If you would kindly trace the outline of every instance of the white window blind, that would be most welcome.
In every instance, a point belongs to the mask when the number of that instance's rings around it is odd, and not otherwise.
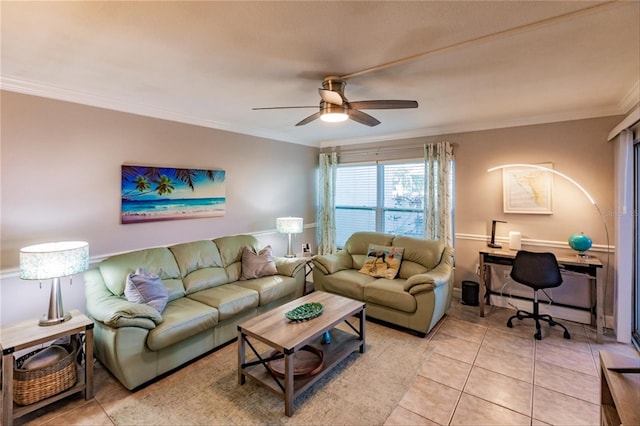
[[[358,231],[372,231],[423,237],[424,179],[424,160],[413,161],[346,164],[340,164],[337,169],[336,192],[336,240],[338,247],[342,247],[351,234]]]

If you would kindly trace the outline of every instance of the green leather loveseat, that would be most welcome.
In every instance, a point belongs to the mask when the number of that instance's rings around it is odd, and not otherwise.
[[[127,389],[133,389],[237,337],[237,325],[245,320],[304,295],[304,260],[273,257],[278,274],[246,280],[242,279],[242,259],[244,248],[249,247],[257,253],[261,248],[256,238],[249,235],[237,235],[164,247],[139,250],[114,256],[104,260],[96,268],[85,272],[87,313],[94,321],[95,356]],[[127,278],[139,268],[157,274],[168,291],[168,302],[162,313],[147,304],[130,302],[124,294]]]
[[[414,331],[424,337],[445,314],[450,307],[453,287],[453,249],[445,246],[443,242],[381,233],[365,232],[356,232],[349,238],[342,249],[333,255],[318,255],[313,258],[313,276],[315,289],[338,294],[365,302],[367,316],[388,322]],[[370,252],[370,244],[403,249],[402,258],[396,278],[377,278],[360,272]]]

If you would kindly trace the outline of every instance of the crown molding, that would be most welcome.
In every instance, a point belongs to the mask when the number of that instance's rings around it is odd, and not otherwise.
[[[374,137],[355,138],[338,140],[325,141],[320,143],[320,148],[327,148],[375,142],[424,137],[445,135],[524,126],[578,120],[620,115],[625,114],[619,109],[619,105],[612,107],[601,107],[577,111],[548,114],[534,116],[520,117],[504,120],[495,120],[471,123],[462,123],[446,126],[436,126]]]
[[[315,146],[315,144],[302,142],[298,140],[294,140],[286,134],[268,129],[255,128],[249,129],[227,123],[181,113],[177,111],[160,108],[146,104],[130,102],[115,98],[67,89],[51,85],[5,77],[0,77],[0,89],[13,92],[63,101],[121,112],[210,128],[258,137],[265,138],[302,145]]]
[[[619,107],[622,112],[623,110],[625,114],[630,112],[632,108],[640,103],[640,80],[635,83],[635,84],[628,92],[619,103]]]
[[[630,108],[625,110],[627,103],[638,104],[638,83],[633,87],[618,105],[601,107],[583,110],[512,118],[504,120],[493,120],[469,123],[458,123],[450,125],[428,127],[406,131],[366,137],[317,141],[302,141],[294,139],[289,135],[271,129],[257,128],[248,128],[156,107],[146,104],[124,101],[120,99],[77,91],[41,83],[5,77],[0,77],[0,89],[30,95],[48,98],[159,119],[194,125],[301,145],[323,148],[424,137],[479,131],[584,119],[625,114]]]

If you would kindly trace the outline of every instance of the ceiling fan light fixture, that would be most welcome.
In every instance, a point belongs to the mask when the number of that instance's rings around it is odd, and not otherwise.
[[[337,123],[346,121],[349,117],[348,114],[341,112],[331,112],[329,113],[325,113],[320,116],[320,119],[325,122],[332,123]]]
[[[321,114],[320,119],[325,122],[332,123],[337,123],[346,121],[349,117],[348,113],[348,109],[345,104],[341,105],[336,105],[322,101],[321,100],[320,107]]]

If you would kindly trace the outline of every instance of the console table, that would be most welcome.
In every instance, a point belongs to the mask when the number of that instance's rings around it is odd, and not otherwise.
[[[2,424],[8,426],[12,425],[14,419],[68,396],[78,392],[84,392],[85,399],[91,399],[93,395],[93,322],[78,310],[71,310],[72,319],[59,324],[48,326],[38,326],[38,319],[30,319],[6,326],[2,326],[0,334],[0,347],[2,351]],[[69,389],[60,393],[27,406],[17,406],[13,401],[13,368],[14,352],[50,342],[61,337],[68,336],[81,333],[85,333],[85,360],[84,371],[80,370],[77,383]]]
[[[556,256],[559,265],[562,270],[570,271],[583,274],[596,283],[596,304],[595,323],[597,331],[597,343],[602,343],[602,339],[604,327],[604,283],[602,275],[602,270],[603,266],[600,260],[594,257],[580,258],[576,256]],[[511,266],[516,255],[517,251],[508,251],[493,249],[487,249],[479,251],[480,293],[479,302],[480,316],[484,318],[484,306],[490,304],[491,278],[491,265],[506,265]],[[592,325],[594,323],[592,314]]]

